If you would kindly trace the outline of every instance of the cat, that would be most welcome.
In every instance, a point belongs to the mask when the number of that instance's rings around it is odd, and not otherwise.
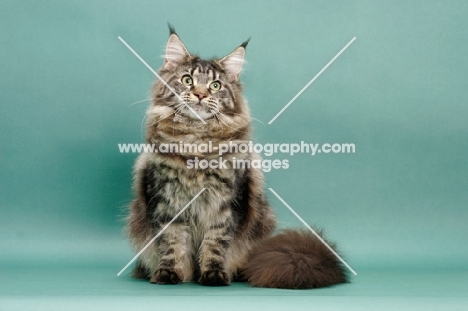
[[[187,168],[187,160],[194,159],[218,160],[220,156],[216,146],[227,143],[236,144],[251,140],[251,118],[239,78],[242,68],[248,40],[221,59],[204,60],[189,52],[171,25],[163,67],[159,71],[161,79],[156,79],[152,91],[152,102],[147,111],[147,142],[156,146],[172,143],[205,144],[209,141],[216,147],[210,152],[197,152],[193,150],[181,150],[169,153],[141,153],[137,159],[134,168],[134,186],[135,198],[130,205],[127,226],[130,239],[135,250],[139,251],[167,225],[201,190],[205,189],[180,216],[175,219],[141,255],[132,273],[132,277],[149,279],[151,283],[166,284],[195,281],[208,286],[227,286],[233,281],[245,281],[254,286],[281,288],[310,288],[334,285],[347,281],[347,276],[339,260],[310,232],[298,230],[287,230],[273,237],[276,221],[275,215],[267,200],[263,186],[263,173],[261,168],[234,168],[232,162],[234,158],[252,161],[261,157],[253,152],[242,153],[231,150],[221,155],[222,160],[227,162],[227,168]]]

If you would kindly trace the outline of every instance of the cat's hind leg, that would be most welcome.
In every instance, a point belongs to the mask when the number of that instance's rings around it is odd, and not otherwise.
[[[148,270],[142,263],[140,260],[138,260],[134,268],[133,268],[131,276],[134,278],[143,279],[149,279],[150,272]]]

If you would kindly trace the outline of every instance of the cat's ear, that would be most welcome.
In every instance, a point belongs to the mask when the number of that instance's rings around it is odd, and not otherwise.
[[[220,60],[220,62],[227,74],[234,79],[237,80],[242,69],[244,61],[246,47],[250,39],[249,39],[231,53]]]
[[[178,36],[175,32],[174,28],[170,25],[170,35],[166,47],[166,51],[164,65],[165,68],[170,70],[175,68],[176,66],[180,64],[186,59],[191,56],[190,54]]]

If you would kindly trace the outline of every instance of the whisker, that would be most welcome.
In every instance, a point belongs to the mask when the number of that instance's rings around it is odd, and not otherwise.
[[[227,128],[230,128],[230,126],[221,119],[223,118],[220,118],[224,115],[222,113],[218,111],[218,114],[217,114],[219,122],[224,124]]]
[[[148,112],[146,112],[141,122],[140,127],[141,140],[144,141],[143,132],[143,124],[147,118]]]
[[[245,115],[233,112],[230,112],[230,113],[244,117],[249,118],[249,119],[257,121],[262,124],[265,125],[265,123],[260,120],[253,117],[249,115]],[[219,112],[219,109],[218,109],[216,104],[214,103],[209,102],[208,104],[208,108],[215,110]]]
[[[147,101],[151,101],[153,99],[151,98],[147,98],[142,100],[141,100],[133,103],[129,105],[129,107],[133,106],[133,105]]]
[[[214,113],[214,115],[218,121],[219,125],[220,123],[221,128],[225,128],[224,127],[222,124],[223,124],[227,126],[224,122],[223,123],[219,117],[218,113]]]
[[[241,116],[249,118],[257,121],[264,125],[265,125],[265,123],[258,119],[252,117],[252,116],[240,114],[239,113],[231,112],[231,113]]]
[[[238,132],[248,133],[251,132],[247,130],[247,131],[239,129],[233,131]],[[222,118],[223,117],[227,118],[223,113],[219,112],[219,114]],[[227,127],[232,128],[232,126],[230,126],[223,122]],[[233,125],[241,125],[235,122],[233,122]],[[218,119],[221,121],[221,118]]]

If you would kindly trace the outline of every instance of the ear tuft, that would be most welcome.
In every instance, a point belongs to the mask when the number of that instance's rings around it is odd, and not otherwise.
[[[249,38],[240,45],[242,47],[243,47],[245,50],[248,44],[251,39],[251,37]]]
[[[168,22],[168,26],[170,34],[170,35],[175,34],[176,34],[175,28],[169,23]]]

